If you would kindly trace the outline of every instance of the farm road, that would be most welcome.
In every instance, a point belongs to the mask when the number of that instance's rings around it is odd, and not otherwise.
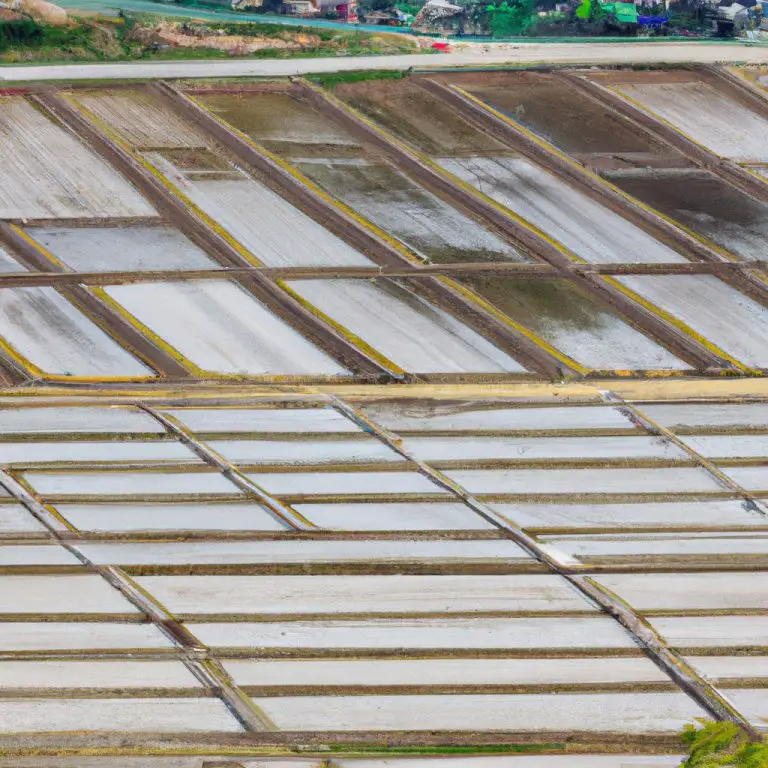
[[[409,68],[426,69],[534,64],[608,65],[697,63],[702,64],[727,63],[768,64],[768,45],[700,42],[549,43],[463,44],[459,51],[431,56],[417,55],[376,56],[336,58],[255,60],[251,59],[223,60],[68,64],[0,67],[0,83],[45,80],[67,81],[97,79],[169,79],[176,78],[271,77],[372,69],[400,70]]]

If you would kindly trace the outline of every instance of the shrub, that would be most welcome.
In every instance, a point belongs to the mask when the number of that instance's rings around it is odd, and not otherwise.
[[[709,723],[698,729],[689,725],[683,733],[683,739],[689,745],[690,755],[680,768],[768,768],[768,744],[751,741],[748,735],[733,723],[716,722]]]

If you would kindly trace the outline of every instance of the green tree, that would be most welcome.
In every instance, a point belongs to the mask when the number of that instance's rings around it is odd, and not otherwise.
[[[512,2],[502,0],[497,4],[492,4],[486,7],[489,18],[489,26],[492,36],[498,38],[525,35],[535,23],[536,19],[535,12],[535,0],[512,0]]]

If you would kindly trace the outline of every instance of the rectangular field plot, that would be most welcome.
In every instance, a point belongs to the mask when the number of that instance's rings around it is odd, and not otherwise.
[[[291,290],[384,355],[402,369],[419,373],[508,372],[524,372],[524,368],[504,352],[441,308],[432,305],[416,294],[394,282],[355,280],[301,280],[287,283]]]
[[[639,263],[684,262],[685,258],[649,235],[633,224],[576,189],[525,159],[517,158],[468,157],[441,160],[441,166],[511,210],[559,242],[577,256],[589,262],[604,263],[616,262]]]
[[[646,528],[653,529],[697,527],[718,529],[732,527],[763,527],[768,522],[763,514],[746,507],[740,500],[696,501],[663,502],[639,504],[515,504],[493,503],[492,507],[521,527],[535,529],[625,529]]]
[[[154,625],[145,623],[110,622],[103,620],[96,622],[58,622],[47,617],[45,622],[26,621],[1,623],[0,652],[30,652],[41,651],[54,653],[97,652],[111,653],[125,651],[146,652],[166,652],[174,647],[170,639]]]
[[[270,493],[280,496],[355,496],[412,494],[427,495],[446,495],[446,491],[418,472],[383,472],[367,471],[365,472],[303,472],[269,473],[265,472],[248,475],[250,479]]]
[[[27,232],[55,257],[72,269],[79,272],[145,271],[164,270],[215,269],[220,266],[207,257],[203,252],[176,230],[168,227],[133,226],[128,224],[118,227],[67,228],[51,227],[31,229]]]
[[[566,611],[589,613],[595,609],[561,578],[551,575],[525,575],[502,576],[461,575],[421,576],[400,575],[316,576],[150,576],[137,578],[141,586],[175,613],[188,615],[223,614],[259,614],[280,615],[303,614],[460,614],[492,611],[501,613],[532,612],[548,613]]]
[[[491,231],[417,184],[391,165],[366,159],[296,158],[295,163],[304,174],[336,198],[355,210],[377,226],[394,235],[416,251],[438,263],[500,261],[531,261]]]
[[[17,534],[37,533],[41,533],[47,530],[27,509],[20,505],[0,504],[0,535],[13,536]]]
[[[688,367],[686,363],[627,323],[608,307],[581,292],[566,280],[514,280],[493,276],[466,278],[462,281],[516,322],[532,331],[543,340],[581,364],[590,368],[605,370],[615,369],[632,370],[664,369],[679,370]]]
[[[637,276],[616,278],[619,282],[660,308],[667,311],[744,364],[755,367],[768,367],[768,309],[715,277],[707,275],[686,276],[675,275],[671,276]]]
[[[0,407],[0,434],[5,438],[22,435],[34,435],[38,437],[42,434],[54,435],[59,433],[88,435],[101,433],[134,435],[145,434],[161,434],[166,431],[159,423],[145,412],[129,407],[72,406],[65,404],[58,407]]]
[[[487,154],[500,155],[513,154],[509,149],[462,118],[452,107],[406,78],[399,80],[380,80],[361,83],[342,83],[334,89],[334,94],[379,123],[399,138],[432,155],[471,154],[483,155]]]
[[[724,435],[717,434],[709,435],[685,436],[684,442],[701,455],[708,458],[719,459],[759,458],[768,457],[768,435]]]
[[[0,166],[3,170],[3,183],[0,189],[0,218],[16,219],[149,216],[155,215],[155,211],[139,193],[102,160],[93,154],[70,134],[55,124],[24,99],[14,97],[8,98],[0,97],[0,133],[5,138],[0,146]]]
[[[215,532],[220,531],[287,531],[287,525],[279,521],[257,504],[154,504],[57,504],[58,513],[83,532],[102,533],[135,533],[197,531]],[[0,513],[5,508],[0,505]]]
[[[550,74],[525,72],[484,72],[480,74],[452,74],[444,77],[447,81],[462,88],[554,144],[563,151],[578,155],[606,154],[606,160],[620,164],[640,161],[652,165],[658,163],[666,156],[665,162],[682,162],[674,150],[640,132],[637,127],[616,113],[597,108],[594,101],[583,94],[566,80]]]
[[[702,615],[689,617],[681,616],[661,616],[652,618],[651,622],[654,627],[666,640],[670,646],[680,649],[747,649],[752,652],[756,649],[763,649],[768,653],[768,615]]]
[[[5,288],[0,291],[0,332],[8,344],[27,361],[32,370],[60,376],[91,377],[152,377],[154,373],[134,357],[53,289],[35,288]]]
[[[209,447],[233,463],[251,465],[311,465],[334,464],[371,464],[404,462],[403,458],[381,442],[372,437],[362,434],[354,439],[334,440],[292,440],[288,441],[268,440],[212,440],[208,442]],[[2,448],[0,444],[0,459],[2,456]]]
[[[351,134],[338,124],[317,112],[310,104],[289,93],[242,91],[238,93],[207,93],[202,90],[194,93],[193,97],[220,118],[272,151],[289,157],[324,152],[330,156],[363,155],[363,150]]]
[[[67,98],[83,107],[113,131],[124,141],[137,149],[175,147],[199,148],[207,146],[207,139],[204,133],[195,127],[194,123],[177,115],[157,96],[145,90],[137,89],[117,89],[106,91],[76,91],[69,94]]]
[[[765,574],[758,572],[743,572],[727,573],[701,572],[697,573],[676,573],[673,580],[666,574],[643,574],[597,575],[596,580],[614,592],[640,612],[651,614],[656,611],[684,611],[688,610],[707,611],[724,611],[742,609],[758,609],[764,612],[768,606],[768,592],[764,587]]]
[[[247,649],[353,649],[366,650],[396,651],[402,656],[402,649],[447,651],[452,650],[566,650],[576,652],[623,650],[629,652],[637,650],[631,637],[617,622],[596,613],[585,617],[467,618],[433,618],[334,620],[330,617],[312,621],[301,620],[242,623],[196,623],[192,625],[196,636],[211,647]]]
[[[185,196],[212,218],[264,265],[275,267],[302,266],[373,266],[368,258],[262,184],[238,172],[231,165],[229,178],[206,178],[198,172],[193,178],[158,153],[150,153],[147,158],[173,182],[180,186]]]
[[[665,682],[668,678],[647,658],[574,658],[570,659],[472,659],[366,660],[229,660],[223,664],[239,686],[280,687],[303,686],[333,687],[356,686],[372,687],[449,685],[454,686],[482,686],[562,684],[590,684],[632,682]]]
[[[381,503],[293,504],[294,508],[318,527],[337,531],[439,531],[462,530],[493,530],[493,525],[482,518],[467,506],[458,503],[442,502],[432,502],[426,503],[413,502],[409,503]]]
[[[195,473],[189,472],[143,472],[61,473],[40,471],[24,473],[24,478],[37,492],[44,496],[58,497],[65,496],[135,496],[137,501],[141,501],[144,496],[231,495],[240,495],[240,491],[221,474],[210,472]]]
[[[715,681],[726,681],[757,678],[764,679],[768,678],[768,656],[689,656],[687,660],[707,679]]]
[[[488,469],[449,470],[446,474],[473,494],[540,494],[545,495],[695,493],[715,492],[722,489],[704,470],[697,468],[681,468],[627,469]]]
[[[639,403],[638,408],[647,416],[661,425],[684,434],[717,430],[728,431],[739,431],[751,429],[760,430],[768,430],[768,404],[757,402],[753,403]]]
[[[360,563],[407,563],[486,564],[507,565],[528,562],[532,559],[513,542],[505,540],[476,541],[432,540],[323,540],[296,541],[206,541],[202,542],[83,544],[78,547],[93,563],[112,565],[181,565],[231,564],[236,565],[265,564]],[[5,551],[11,547],[0,547],[0,565]],[[30,546],[14,548],[18,550],[34,549]]]
[[[87,722],[89,731],[158,732],[180,733],[205,731],[235,733],[242,731],[242,727],[227,709],[223,702],[217,699],[160,699],[156,698],[126,699],[74,699],[0,700],[0,732],[63,732],[83,730],[83,724]]]
[[[638,534],[579,536],[561,536],[541,537],[542,541],[558,551],[585,563],[596,562],[633,562],[640,566],[645,563],[663,562],[669,565],[676,562],[699,561],[709,562],[716,561],[731,565],[743,558],[745,563],[764,562],[768,565],[768,535],[755,532],[746,535],[730,534]]]
[[[696,81],[668,83],[624,83],[612,87],[617,92],[653,115],[671,124],[680,132],[721,156],[740,161],[768,161],[768,149],[760,138],[768,129],[768,120],[706,83]]]
[[[724,688],[723,692],[748,719],[752,725],[760,729],[764,732],[768,727],[768,698],[764,687],[749,689],[732,689]]]
[[[339,696],[255,698],[256,702],[281,729],[304,731],[343,730],[348,731],[453,730],[578,731],[633,733],[676,733],[693,718],[704,716],[704,711],[683,693],[631,693],[621,694],[559,694],[432,696]]]
[[[649,171],[645,169],[605,174],[608,180],[625,192],[635,197],[698,234],[710,239],[718,245],[743,258],[768,260],[765,243],[768,238],[768,206],[724,182],[712,173],[700,171],[660,170]]]
[[[743,467],[729,466],[723,468],[723,471],[735,482],[745,489],[751,491],[764,491],[768,490],[768,466],[747,466]]]
[[[617,408],[591,405],[571,407],[554,406],[550,407],[513,407],[502,402],[468,400],[463,402],[413,401],[403,404],[385,401],[366,403],[362,406],[365,413],[374,421],[395,432],[445,432],[456,433],[533,432],[597,430],[625,431],[630,434],[637,430],[636,426]]]
[[[679,460],[688,458],[684,452],[672,444],[653,437],[638,436],[628,437],[553,437],[503,438],[484,436],[480,437],[409,437],[403,443],[417,458],[427,462],[448,462],[457,461],[469,463],[489,460],[508,461],[512,463],[517,461],[600,460],[612,459],[621,460],[641,459],[648,460]]]
[[[33,691],[41,689],[76,689],[107,690],[180,688],[199,689],[202,685],[180,661],[144,661],[140,662],[91,660],[87,661],[0,661],[0,697],[4,688],[24,688]]]
[[[48,544],[32,544],[18,545],[8,544],[0,545],[0,567],[31,566],[81,566],[80,562],[73,553],[55,543]]]
[[[157,334],[200,369],[225,374],[275,374],[338,375],[346,373],[345,369],[295,331],[237,285],[226,281],[153,283],[109,286],[103,290],[119,303],[141,323]]]
[[[16,443],[0,442],[0,465],[21,465],[59,463],[127,462],[137,464],[158,462],[173,463],[200,463],[200,459],[189,449],[181,443],[173,441],[136,442],[132,441],[109,442],[61,441],[47,443],[25,441]]]
[[[0,575],[0,614],[23,615],[28,616],[42,614],[115,614],[136,615],[139,611],[122,596],[120,592],[99,576],[98,575]]]
[[[167,410],[166,414],[179,421],[187,428],[197,433],[258,433],[283,434],[309,434],[316,435],[342,433],[361,434],[359,427],[333,408],[312,407],[262,409],[236,408],[209,408],[197,407]]]

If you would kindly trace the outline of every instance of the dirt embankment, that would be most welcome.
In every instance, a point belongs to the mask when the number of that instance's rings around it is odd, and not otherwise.
[[[213,30],[203,29],[199,31],[186,24],[165,23],[158,26],[153,33],[154,38],[159,42],[182,48],[207,48],[225,51],[234,55],[242,55],[265,49],[298,50],[317,47],[320,43],[320,37],[307,34],[295,34],[292,39],[282,39],[274,37],[218,34]]]
[[[38,22],[43,23],[62,26],[68,23],[68,15],[66,11],[59,6],[45,0],[25,0],[22,4],[21,10],[29,15]]]

